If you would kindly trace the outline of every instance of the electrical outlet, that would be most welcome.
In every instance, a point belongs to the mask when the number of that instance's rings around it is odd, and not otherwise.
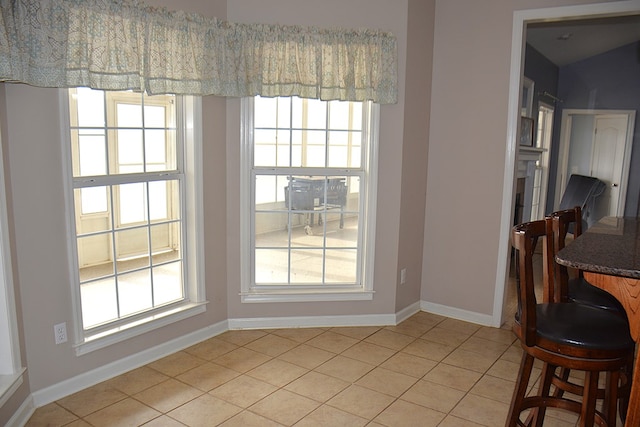
[[[67,341],[67,337],[66,322],[65,322],[58,324],[54,325],[54,330],[55,344],[59,344],[63,343]]]
[[[406,268],[402,268],[400,272],[400,284],[405,284],[406,282]]]

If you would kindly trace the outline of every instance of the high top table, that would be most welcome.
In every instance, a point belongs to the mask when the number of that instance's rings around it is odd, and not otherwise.
[[[633,217],[605,217],[560,251],[555,258],[558,263],[576,269],[583,270],[585,279],[591,284],[607,291],[619,300],[625,309],[629,320],[631,335],[636,344],[640,341],[640,219]],[[625,426],[632,427],[640,427],[640,352],[636,352],[632,388]]]

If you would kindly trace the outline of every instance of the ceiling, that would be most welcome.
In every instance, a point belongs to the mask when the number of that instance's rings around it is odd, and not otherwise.
[[[552,62],[558,66],[562,66],[591,57],[636,41],[640,40],[640,15],[625,16],[594,19],[572,20],[554,22],[532,23],[527,24],[526,39],[528,43]]]

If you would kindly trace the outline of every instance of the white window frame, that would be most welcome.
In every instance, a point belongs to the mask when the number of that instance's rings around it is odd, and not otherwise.
[[[183,149],[185,182],[181,217],[184,222],[184,234],[183,259],[185,298],[179,303],[163,308],[148,311],[145,315],[131,318],[130,322],[116,325],[111,329],[104,330],[99,333],[89,334],[83,328],[77,249],[71,153],[70,123],[68,93],[67,89],[60,89],[60,99],[62,119],[63,167],[65,174],[65,199],[67,210],[68,249],[73,315],[73,345],[77,355],[85,354],[202,313],[206,310],[204,275],[203,208],[202,183],[202,115],[201,98],[189,96],[176,97],[177,130],[176,137],[182,139],[181,145]]]
[[[23,375],[26,370],[22,365],[18,331],[11,256],[9,241],[9,233],[6,198],[2,148],[0,138],[0,408],[4,405],[20,386],[23,382]]]
[[[373,280],[375,252],[375,233],[377,192],[379,105],[372,102],[369,120],[370,126],[362,130],[368,140],[368,146],[363,159],[364,174],[360,187],[361,204],[363,211],[361,252],[360,262],[361,286],[323,286],[319,285],[289,286],[255,286],[252,273],[255,244],[252,225],[256,206],[252,203],[253,147],[253,97],[246,97],[241,99],[240,203],[241,275],[241,302],[246,303],[275,302],[306,302],[370,300],[374,297]],[[331,168],[318,168],[319,175],[327,173],[331,176]]]

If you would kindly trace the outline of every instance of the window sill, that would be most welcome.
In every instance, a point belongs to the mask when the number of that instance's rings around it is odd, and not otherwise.
[[[92,336],[86,337],[84,342],[74,345],[77,357],[94,351],[151,331],[181,320],[200,314],[206,311],[206,307],[207,301],[198,303],[191,303],[178,307],[173,310],[159,314],[137,321],[133,324],[118,327],[108,331]]]
[[[241,302],[246,303],[293,302],[320,302],[343,301],[372,300],[374,291],[352,290],[347,290],[343,291],[337,290],[323,292],[316,290],[294,290],[261,290],[247,293],[241,293]]]
[[[4,405],[20,386],[23,382],[23,375],[26,370],[27,369],[23,368],[18,372],[10,375],[0,375],[0,408]]]

